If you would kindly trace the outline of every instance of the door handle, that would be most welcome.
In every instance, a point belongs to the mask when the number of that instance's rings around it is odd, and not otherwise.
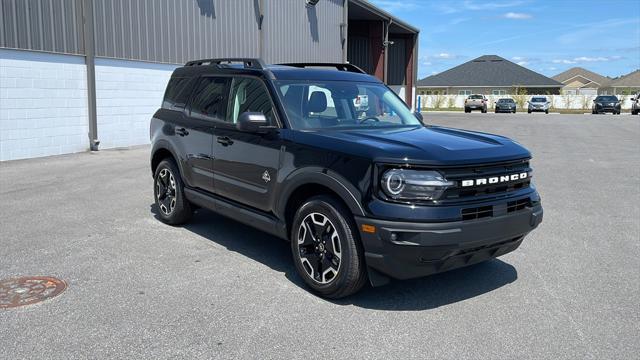
[[[232,145],[233,144],[233,140],[226,136],[220,136],[222,137],[217,137],[217,142],[223,145],[224,146]]]
[[[184,128],[178,128],[176,127],[174,132],[180,136],[186,136],[190,133]]]

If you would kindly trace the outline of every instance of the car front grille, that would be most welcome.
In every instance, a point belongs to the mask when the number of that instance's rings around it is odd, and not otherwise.
[[[463,167],[459,168],[445,169],[441,170],[447,180],[455,182],[457,186],[447,189],[441,198],[444,201],[472,201],[482,196],[503,194],[523,189],[530,187],[531,177],[531,169],[528,161],[524,161],[508,162],[495,165]],[[485,179],[524,173],[528,174],[527,178],[509,181],[483,185],[463,187],[462,184],[463,180]]]

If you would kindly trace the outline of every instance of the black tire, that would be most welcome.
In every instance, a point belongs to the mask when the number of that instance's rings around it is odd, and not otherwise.
[[[513,110],[513,114],[516,114],[516,110]]]
[[[550,112],[547,110],[545,110],[545,114],[548,114]]]
[[[483,109],[482,111],[481,109],[481,113],[487,113],[487,109]]]
[[[294,217],[290,236],[292,253],[295,266],[299,274],[312,291],[323,297],[338,299],[352,294],[361,289],[367,279],[363,248],[360,242],[357,227],[349,212],[340,202],[329,196],[322,195],[310,198],[298,209]],[[332,240],[337,235],[337,240]]]
[[[154,198],[158,211],[158,216],[162,222],[172,225],[179,225],[188,222],[193,213],[192,206],[186,198],[184,194],[184,185],[178,168],[173,159],[168,158],[161,161],[157,167],[154,176]]]
[[[530,110],[528,110],[528,114],[531,114],[533,112]]]
[[[496,108],[495,111],[496,115],[498,112],[498,110]]]
[[[631,114],[634,115],[638,115],[639,113],[640,112],[636,110],[632,110]]]
[[[469,109],[465,108],[464,111],[466,113],[470,113],[471,111]]]

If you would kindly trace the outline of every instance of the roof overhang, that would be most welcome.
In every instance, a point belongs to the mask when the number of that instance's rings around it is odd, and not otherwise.
[[[348,13],[350,20],[383,20],[389,22],[389,34],[418,34],[420,30],[395,17],[383,10],[364,0],[349,0]]]

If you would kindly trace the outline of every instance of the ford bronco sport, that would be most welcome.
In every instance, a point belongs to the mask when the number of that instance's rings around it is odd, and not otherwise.
[[[531,180],[530,153],[518,143],[497,135],[425,125],[419,113],[412,113],[402,100],[383,83],[350,64],[306,64],[266,65],[259,59],[210,59],[189,62],[172,73],[162,105],[150,121],[151,163],[157,212],[162,221],[175,225],[187,222],[197,207],[206,208],[289,241],[296,270],[312,290],[324,297],[340,298],[358,291],[368,280],[374,286],[386,284],[390,278],[405,279],[424,276],[488,260],[517,249],[525,236],[540,224],[543,214],[540,198]],[[367,106],[356,106],[358,97],[367,99]]]

